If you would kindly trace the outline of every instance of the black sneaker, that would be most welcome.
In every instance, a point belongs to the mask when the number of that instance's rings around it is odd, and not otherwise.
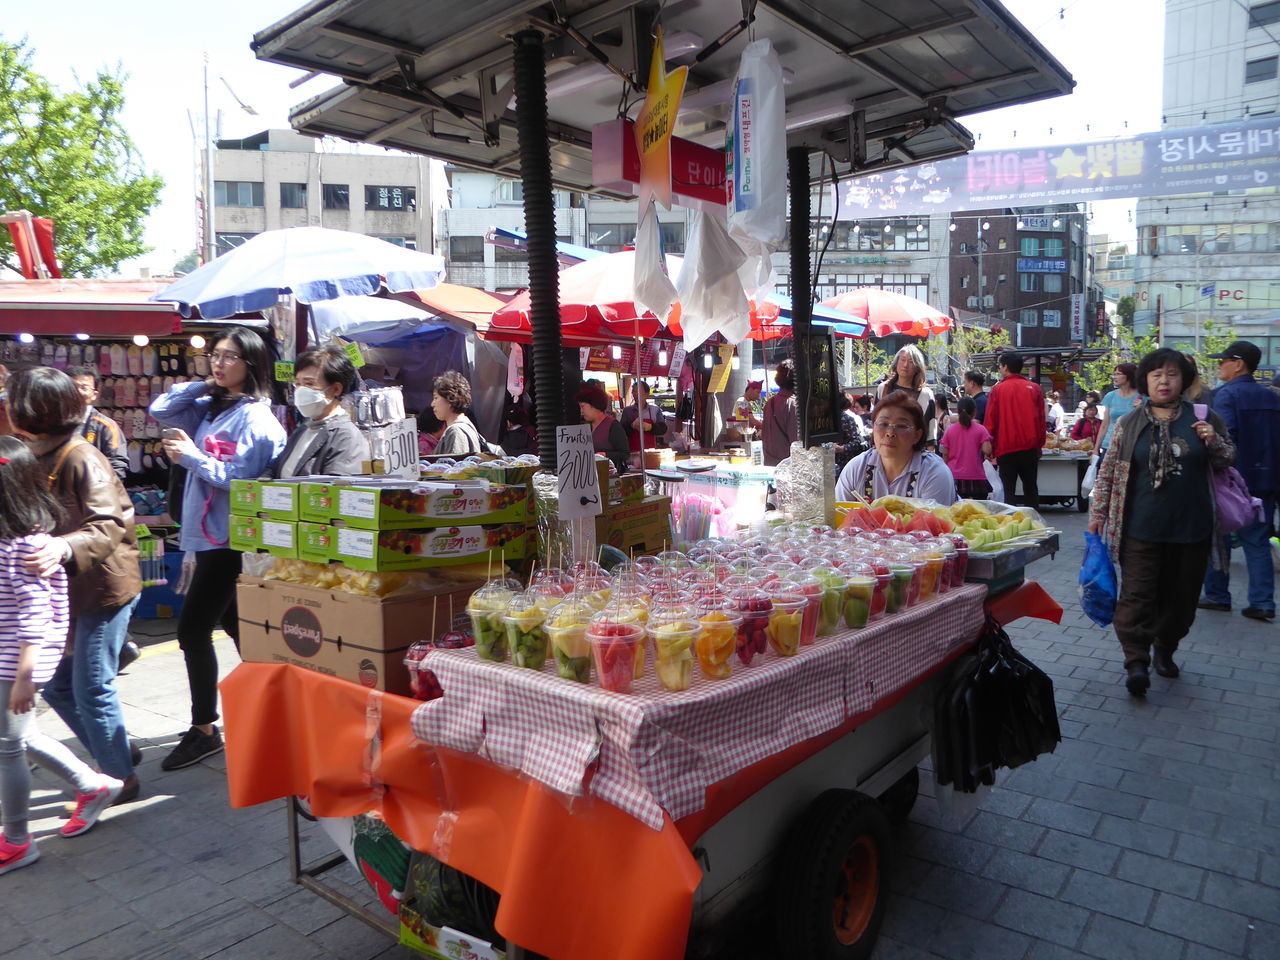
[[[1265,610],[1250,606],[1241,611],[1242,615],[1249,618],[1261,621],[1270,621],[1276,618],[1275,610]]]
[[[113,802],[112,806],[120,805],[130,803],[134,801],[139,797],[140,791],[140,783],[136,774],[132,774],[123,781],[123,786],[120,792]]]
[[[122,673],[134,662],[140,657],[141,651],[138,645],[132,640],[126,640],[121,648],[118,660],[117,673]]]
[[[212,733],[206,735],[193,726],[186,732],[178,745],[161,763],[162,770],[169,771],[185,768],[222,751],[224,747],[221,735],[215,724]]]
[[[142,751],[136,740],[129,739],[131,762],[135,768],[141,764],[143,760]]]
[[[1230,603],[1213,601],[1207,599],[1203,599],[1196,604],[1199,609],[1224,612],[1230,612],[1232,608]]]

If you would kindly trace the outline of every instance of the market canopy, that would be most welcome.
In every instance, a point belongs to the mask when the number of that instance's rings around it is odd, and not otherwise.
[[[553,179],[560,187],[609,194],[592,183],[591,126],[617,118],[622,73],[637,80],[646,76],[657,4],[640,0],[580,0],[459,3],[455,0],[316,0],[255,35],[252,46],[263,60],[339,77],[344,83],[294,108],[289,121],[300,131],[430,155],[464,166],[518,177],[511,36],[521,29],[536,28],[546,35],[548,115]],[[789,143],[827,152],[838,161],[838,172],[883,170],[966,153],[974,139],[956,120],[964,116],[1069,93],[1075,84],[1066,70],[997,0],[683,0],[660,9],[669,60],[691,66],[675,134],[717,148],[724,144],[732,87],[743,48],[752,36],[771,37],[789,81],[786,92]]]
[[[180,332],[181,318],[171,304],[152,302],[152,297],[166,285],[163,281],[74,279],[0,281],[0,332],[9,334],[28,333],[34,336],[70,336],[76,334],[104,337],[126,337],[136,335],[165,336]]]

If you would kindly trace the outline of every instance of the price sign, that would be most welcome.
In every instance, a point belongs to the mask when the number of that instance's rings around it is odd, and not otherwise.
[[[359,344],[355,342],[346,342],[342,348],[355,367],[358,369],[364,365],[364,361]]]
[[[289,382],[293,380],[295,375],[295,364],[291,361],[274,361],[274,379],[278,382]]]
[[[417,425],[415,418],[409,418],[388,426],[387,435],[385,474],[416,480],[420,477],[418,454]]]
[[[679,378],[686,360],[686,351],[682,343],[677,343],[672,350],[668,375],[671,378]]]
[[[595,463],[595,454],[590,425],[583,425],[557,427],[557,463],[559,519],[563,521],[597,516],[602,513],[602,499]]]

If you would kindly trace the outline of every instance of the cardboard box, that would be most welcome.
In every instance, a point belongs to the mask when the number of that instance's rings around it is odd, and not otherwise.
[[[298,558],[297,527],[296,522],[275,520],[268,518],[231,515],[229,519],[229,545],[231,549],[247,552],[265,552],[277,557]]]
[[[299,515],[304,520],[339,524],[343,526],[368,530],[386,530],[474,524],[525,523],[528,518],[528,492],[525,486],[451,484],[439,481],[408,482],[394,479],[353,478],[349,480],[301,483]]]
[[[596,531],[597,543],[611,545],[626,553],[655,553],[669,548],[671,540],[671,501],[669,497],[656,496],[646,498],[638,503],[628,503],[610,507],[606,512],[596,519]]]
[[[297,483],[278,481],[246,480],[239,479],[231,481],[230,496],[230,510],[233,515],[250,516],[265,516],[280,520],[297,520],[299,516]]]
[[[596,463],[598,486],[603,491],[607,491],[606,501],[611,502],[638,502],[644,498],[644,473],[637,472],[611,476],[609,472],[609,460],[597,458]]]
[[[241,658],[249,662],[288,663],[395,694],[409,695],[409,676],[403,661],[409,646],[418,639],[431,639],[450,628],[451,612],[464,611],[468,598],[480,583],[450,584],[431,592],[391,598],[363,597],[338,591],[321,590],[278,581],[242,576],[237,587]]]
[[[528,551],[528,528],[523,524],[427,528],[414,530],[390,530],[374,531],[305,522],[301,526],[299,558],[316,562],[338,561],[353,569],[375,571],[421,569],[483,561],[491,555],[495,566],[504,561],[523,559]]]

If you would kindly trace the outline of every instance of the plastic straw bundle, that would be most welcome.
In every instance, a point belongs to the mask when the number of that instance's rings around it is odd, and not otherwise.
[[[721,511],[721,506],[716,499],[702,495],[683,493],[673,502],[674,541],[680,543],[691,543],[713,536],[712,530],[717,526],[717,518]]]

